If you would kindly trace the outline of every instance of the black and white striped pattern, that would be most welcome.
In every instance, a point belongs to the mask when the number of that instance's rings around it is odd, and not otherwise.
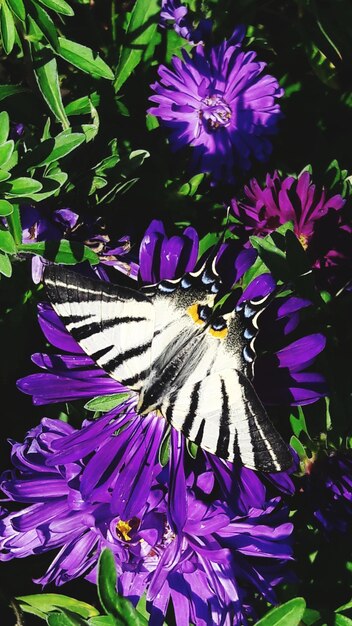
[[[201,268],[179,280],[164,281],[142,292],[94,280],[57,266],[48,266],[44,279],[49,299],[68,330],[87,354],[111,376],[138,394],[137,411],[142,415],[158,408],[173,426],[206,450],[231,461],[239,458],[248,467],[265,471],[280,471],[289,467],[292,459],[287,447],[271,423],[251,383],[243,372],[247,373],[248,353],[253,354],[256,324],[249,328],[239,311],[220,317],[212,312],[219,281],[213,270]],[[205,307],[206,315],[196,323],[189,313],[189,307],[198,304]],[[208,331],[226,326],[226,339]],[[259,314],[255,306],[250,321]],[[245,330],[249,336],[247,340],[244,336]]]

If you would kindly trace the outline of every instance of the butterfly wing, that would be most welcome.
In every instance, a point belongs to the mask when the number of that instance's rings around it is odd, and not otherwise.
[[[154,330],[154,307],[149,298],[138,291],[92,279],[68,270],[63,267],[52,265],[45,270],[44,281],[47,294],[54,309],[70,333],[86,353],[101,367],[115,379],[132,390],[139,391],[150,373],[151,347]]]
[[[165,395],[160,409],[171,424],[188,438],[206,450],[231,461],[241,458],[243,464],[250,468],[270,472],[282,471],[292,465],[292,458],[287,446],[271,422],[249,379],[252,375],[255,358],[255,341],[258,330],[258,319],[270,299],[270,295],[259,300],[243,303],[238,309],[224,315],[213,308],[214,298],[209,289],[196,287],[188,292],[183,290],[182,281],[174,282],[174,290],[171,282],[163,281],[170,292],[155,294],[156,326],[160,317],[161,304],[163,300],[169,301],[176,312],[180,310],[173,323],[161,323],[161,344],[169,329],[171,333],[169,338],[171,347],[177,343],[183,332],[188,332],[188,343],[186,349],[177,353],[183,361],[182,373],[174,382],[174,388],[169,392],[167,385],[163,385]],[[199,311],[208,299],[209,314],[205,322],[196,335],[195,329],[198,321],[193,315],[184,321],[185,311]],[[200,275],[197,282],[204,282],[204,276]],[[189,273],[187,280],[192,279],[193,275]]]
[[[220,372],[212,373],[195,384],[187,384],[168,396],[163,403],[162,412],[175,428],[183,432],[185,436],[206,450],[230,461],[240,458],[243,464],[252,469],[270,472],[282,471],[292,466],[292,458],[286,445],[270,421],[251,383],[242,373],[235,369],[225,369]]]

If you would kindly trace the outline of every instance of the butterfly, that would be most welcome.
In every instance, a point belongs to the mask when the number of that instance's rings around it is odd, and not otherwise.
[[[58,265],[48,265],[44,275],[44,282],[49,300],[69,332],[88,356],[108,374],[137,395],[136,412],[142,416],[158,410],[170,424],[203,449],[229,461],[239,460],[247,467],[268,472],[282,471],[292,466],[292,458],[287,446],[271,422],[250,380],[250,374],[255,358],[255,340],[258,330],[258,320],[266,300],[247,302],[223,314],[215,300],[222,284],[212,258],[178,279],[162,281],[140,289],[129,288],[87,277]]]

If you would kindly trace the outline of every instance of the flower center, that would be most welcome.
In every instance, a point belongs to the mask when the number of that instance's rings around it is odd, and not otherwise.
[[[137,529],[141,521],[137,518],[133,518],[128,521],[121,520],[116,524],[116,528],[117,532],[121,538],[125,541],[131,541],[132,538],[129,535],[130,532]]]
[[[305,251],[308,247],[308,236],[304,235],[305,234],[300,234],[298,238],[301,244]]]
[[[212,131],[216,130],[220,127],[225,127],[229,126],[232,114],[232,110],[223,98],[217,95],[206,96],[202,101],[203,106],[199,113],[199,114],[208,130]]]

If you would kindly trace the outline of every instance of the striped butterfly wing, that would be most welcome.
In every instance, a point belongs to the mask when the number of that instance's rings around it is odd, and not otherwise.
[[[292,457],[285,443],[270,421],[265,410],[248,378],[237,370],[229,368],[209,375],[197,383],[185,385],[168,396],[163,403],[162,412],[175,428],[182,431],[185,436],[209,452],[232,462],[239,459],[246,467],[267,472],[283,471],[292,465]]]
[[[249,468],[270,472],[282,471],[292,466],[292,458],[287,446],[271,422],[249,379],[253,376],[253,368],[255,357],[255,340],[258,330],[258,318],[265,308],[267,297],[261,300],[245,303],[228,315],[222,315],[212,310],[204,326],[200,344],[203,351],[198,350],[189,331],[189,351],[183,354],[185,376],[179,377],[173,390],[165,395],[161,408],[162,413],[175,428],[182,431],[185,436],[213,454],[231,461],[240,458],[243,464]]]
[[[154,307],[149,298],[138,291],[89,278],[55,265],[50,265],[45,272],[44,281],[49,299],[54,309],[68,330],[84,351],[101,367],[117,381],[135,391],[139,392],[150,372],[151,356],[151,347],[154,330]]]

